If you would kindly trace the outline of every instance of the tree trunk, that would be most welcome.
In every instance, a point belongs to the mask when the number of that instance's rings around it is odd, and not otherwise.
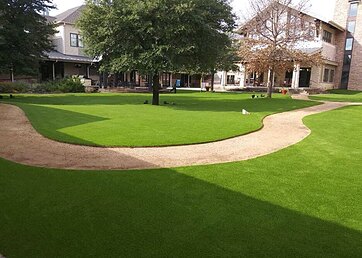
[[[160,85],[159,80],[159,73],[157,72],[156,71],[153,75],[153,81],[152,86],[153,92],[152,105],[159,105],[159,89]]]
[[[215,74],[214,70],[211,74],[212,78],[211,76],[211,92],[215,91],[214,90],[214,84],[215,78]]]
[[[268,98],[272,98],[273,89],[274,85],[274,70],[270,68],[268,72],[268,79],[267,96]]]

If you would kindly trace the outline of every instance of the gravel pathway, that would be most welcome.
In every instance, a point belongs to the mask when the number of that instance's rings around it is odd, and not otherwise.
[[[83,170],[120,170],[133,169],[166,168],[184,166],[221,163],[247,160],[272,153],[302,141],[310,134],[310,130],[303,124],[302,119],[306,116],[323,112],[349,105],[357,105],[362,103],[325,102],[321,105],[273,115],[266,117],[263,122],[265,126],[261,130],[250,134],[212,143],[170,147],[134,148],[108,148],[81,146],[57,142],[44,137],[36,132],[21,109],[12,105],[0,104],[0,157],[22,164],[41,167]]]

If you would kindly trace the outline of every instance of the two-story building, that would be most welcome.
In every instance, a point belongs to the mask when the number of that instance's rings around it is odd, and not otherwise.
[[[47,58],[42,61],[40,66],[41,80],[43,81],[60,79],[69,76],[77,75],[95,80],[99,80],[99,76],[97,68],[98,61],[86,55],[84,49],[84,43],[79,31],[76,27],[76,22],[85,6],[80,6],[68,10],[54,17],[48,17],[49,22],[55,22],[57,32],[53,37],[54,50],[53,50],[46,54]]]
[[[336,78],[336,72],[338,68],[337,51],[338,40],[345,32],[344,28],[332,21],[328,21],[320,17],[313,15],[304,13],[303,16],[304,23],[307,23],[312,29],[314,36],[312,40],[305,42],[300,46],[300,50],[308,54],[312,54],[320,52],[322,56],[322,64],[319,66],[305,66],[296,63],[292,69],[284,71],[280,71],[276,74],[275,83],[275,87],[310,88],[329,89],[338,88],[339,84],[338,78]],[[241,87],[266,86],[267,80],[267,70],[263,73],[247,72],[247,60],[245,65],[239,64],[239,71],[221,71],[217,74],[219,86],[223,88],[236,87]],[[241,26],[240,33],[242,33],[243,28]]]

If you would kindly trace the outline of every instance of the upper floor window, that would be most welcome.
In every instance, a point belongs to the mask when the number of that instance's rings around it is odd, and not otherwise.
[[[349,14],[350,17],[354,17],[357,16],[358,8],[358,3],[351,3],[350,7]]]
[[[70,45],[73,47],[78,47],[83,48],[84,46],[82,38],[82,36],[78,34],[72,33],[70,35]]]
[[[346,51],[351,50],[352,50],[353,46],[353,38],[348,38],[346,39],[346,43],[345,50],[348,50]]]
[[[348,23],[347,30],[348,28],[348,32],[353,33],[355,32],[356,21],[349,21]]]
[[[322,40],[329,43],[332,43],[332,33],[328,31],[324,30],[323,33],[323,35]]]

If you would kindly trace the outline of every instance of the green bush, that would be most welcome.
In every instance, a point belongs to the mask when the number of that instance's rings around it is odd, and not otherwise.
[[[30,84],[19,82],[11,83],[13,82],[0,82],[0,93],[26,93],[30,92],[32,87],[31,84]]]
[[[85,92],[85,89],[78,77],[68,77],[58,81],[52,81],[39,84],[30,84],[18,82],[13,83],[11,82],[0,82],[0,93],[76,93]]]

